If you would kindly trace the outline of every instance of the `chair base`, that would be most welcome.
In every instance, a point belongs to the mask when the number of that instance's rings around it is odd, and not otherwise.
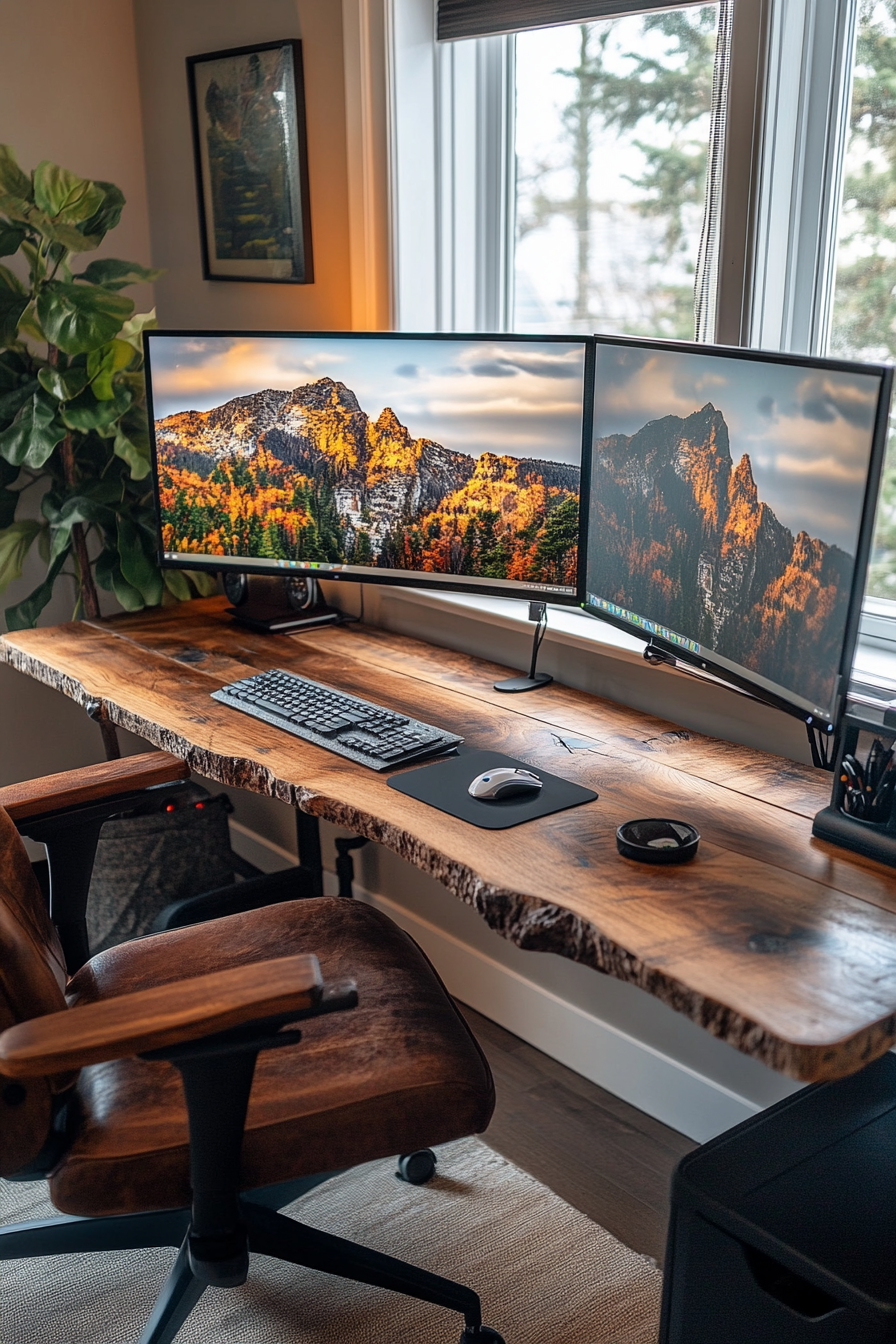
[[[480,1297],[467,1287],[374,1250],[299,1223],[269,1205],[294,1198],[292,1184],[257,1192],[263,1199],[247,1194],[239,1203],[249,1251],[345,1278],[394,1291],[461,1312],[465,1322],[460,1344],[503,1344],[501,1335],[481,1323]],[[189,1249],[190,1209],[181,1209],[94,1219],[68,1216],[0,1228],[0,1260],[92,1251],[109,1251],[169,1246],[180,1248],[138,1344],[171,1344],[207,1286],[192,1272]],[[326,1179],[326,1175],[304,1182],[306,1189]]]

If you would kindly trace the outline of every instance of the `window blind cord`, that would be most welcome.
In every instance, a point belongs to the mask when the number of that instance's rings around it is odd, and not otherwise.
[[[695,274],[694,295],[695,337],[697,341],[711,341],[714,336],[717,291],[719,228],[721,219],[725,139],[728,97],[733,0],[720,0],[719,17],[713,75],[703,220]]]

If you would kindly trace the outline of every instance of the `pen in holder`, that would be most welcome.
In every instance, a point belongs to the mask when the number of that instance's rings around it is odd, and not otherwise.
[[[817,837],[896,867],[896,724],[887,724],[888,714],[882,717],[871,712],[851,710],[844,716],[840,745],[835,767],[831,804],[814,817],[812,833]]]

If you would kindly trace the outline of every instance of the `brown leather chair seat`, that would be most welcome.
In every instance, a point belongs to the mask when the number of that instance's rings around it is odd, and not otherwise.
[[[436,1144],[486,1129],[494,1106],[493,1083],[480,1049],[425,956],[405,934],[375,909],[354,901],[324,898],[285,903],[120,945],[93,958],[68,983],[69,1003],[83,1004],[217,970],[296,953],[316,953],[325,980],[356,979],[360,1005],[352,1012],[306,1022],[301,1045],[263,1052],[257,1062],[242,1151],[241,1187],[249,1189]],[[170,1064],[130,1058],[83,1069],[76,1086],[82,1117],[78,1135],[50,1179],[52,1201],[63,1212],[89,1217],[182,1206],[190,1203],[187,1115],[179,1076]]]

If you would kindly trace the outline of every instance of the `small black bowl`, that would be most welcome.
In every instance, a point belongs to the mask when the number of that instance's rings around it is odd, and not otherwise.
[[[617,828],[616,837],[618,850],[624,857],[651,864],[672,864],[685,862],[693,858],[697,851],[700,835],[694,827],[681,821],[665,819],[640,819],[625,822]]]

